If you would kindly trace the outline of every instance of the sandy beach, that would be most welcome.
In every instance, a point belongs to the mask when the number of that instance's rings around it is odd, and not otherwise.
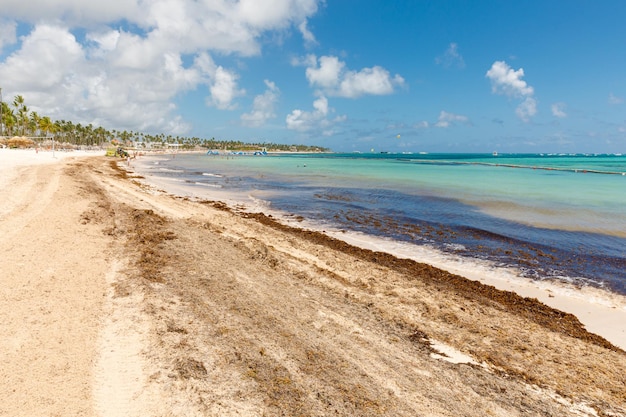
[[[379,241],[350,241],[281,223],[268,214],[243,212],[221,203],[172,196],[151,187],[126,167],[126,162],[92,153],[62,152],[55,153],[0,149],[0,324],[0,416],[60,415],[67,416],[319,416],[323,415],[364,416],[528,416],[626,416],[626,368],[625,305],[622,298],[508,280],[500,282],[486,271],[466,279],[462,265],[446,259],[433,266],[419,262],[419,256],[399,257],[380,251]]]

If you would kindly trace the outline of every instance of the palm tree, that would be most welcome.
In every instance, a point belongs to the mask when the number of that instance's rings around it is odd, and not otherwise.
[[[26,108],[24,104],[25,102],[24,97],[20,95],[16,95],[14,99],[13,104],[14,107],[16,112],[18,113],[19,119],[18,118],[19,125],[22,125],[22,129],[23,131],[24,124],[25,111],[23,110]],[[23,132],[21,133],[24,134]]]
[[[48,116],[45,116],[39,119],[38,129],[39,128],[41,132],[43,132],[47,138],[48,134],[54,131],[56,126],[55,125]]]
[[[93,130],[93,137],[91,141],[91,146],[96,145],[101,146],[101,145],[104,140],[106,134],[106,130],[103,127],[99,126]]]
[[[23,97],[24,96],[18,95],[14,97],[13,106],[14,106],[16,110],[18,110],[23,106],[25,101]]]
[[[55,131],[56,127],[55,123],[54,123],[47,115],[39,120],[39,128],[44,134],[47,139],[49,133],[53,133]],[[53,147],[52,145],[53,152],[53,156],[54,154],[54,136],[53,139]]]
[[[13,134],[13,129],[14,127],[17,123],[17,119],[12,109],[10,109],[7,105],[4,109],[3,120],[4,126],[6,130],[6,135],[8,136],[12,136]]]
[[[39,128],[39,121],[41,118],[38,114],[37,112],[33,111],[30,115],[29,125],[29,129],[33,137],[34,136],[39,136],[37,135]]]
[[[67,142],[75,144],[76,142],[75,137],[76,139],[76,130],[73,123],[70,121],[62,121],[60,126],[58,130],[58,132],[62,132],[63,136],[65,142]]]
[[[26,136],[26,129],[29,121],[29,117],[28,116],[29,110],[27,106],[23,105],[18,111],[19,115],[20,123],[22,130],[21,134],[23,135],[21,136]]]
[[[92,145],[93,141],[94,133],[93,134],[94,129],[93,125],[91,123],[85,127],[84,132],[84,136],[83,145],[87,144],[88,145]]]
[[[8,115],[11,110],[8,104],[4,102],[0,102],[0,130],[1,128],[0,134],[5,135],[9,135],[9,134],[6,127],[6,118],[8,118]]]

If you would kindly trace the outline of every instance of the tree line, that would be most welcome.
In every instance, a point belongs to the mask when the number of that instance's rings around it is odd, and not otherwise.
[[[298,144],[282,144],[266,142],[246,142],[238,140],[217,140],[213,137],[209,139],[205,138],[179,136],[160,134],[151,134],[126,130],[106,129],[100,126],[96,127],[90,123],[86,125],[63,120],[53,120],[47,116],[41,116],[27,107],[23,96],[17,94],[12,103],[1,102],[0,136],[7,137],[19,136],[33,138],[33,144],[48,140],[54,140],[73,147],[104,147],[110,144],[132,147],[133,146],[153,149],[175,144],[182,149],[193,149],[197,148],[248,151],[263,148],[270,151],[327,152],[329,148]]]

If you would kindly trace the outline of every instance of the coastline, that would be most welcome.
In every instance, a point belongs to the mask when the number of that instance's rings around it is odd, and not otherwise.
[[[555,311],[536,301],[467,280],[441,270],[381,252],[381,242],[366,239],[372,249],[360,249],[327,235],[284,224],[267,215],[248,213],[221,203],[173,196],[149,186],[120,160],[102,157],[60,159],[51,164],[31,160],[16,163],[23,151],[0,151],[3,201],[1,251],[19,261],[2,264],[2,317],[5,331],[0,367],[1,414],[147,415],[174,412],[190,415],[324,415],[475,415],[528,413],[542,415],[625,415],[626,354],[605,340],[586,332],[574,316]]]
[[[195,191],[182,187],[178,183],[159,177],[143,177],[143,169],[139,169],[143,181],[153,188],[163,190],[171,194],[196,200],[217,199],[242,212],[260,212],[268,214],[291,226],[319,231],[358,247],[388,253],[398,257],[425,263],[441,269],[496,288],[505,291],[511,291],[524,297],[534,298],[551,307],[574,315],[592,332],[600,335],[626,351],[626,296],[599,288],[577,286],[553,280],[538,281],[523,277],[515,269],[496,266],[492,263],[443,253],[425,246],[397,242],[374,236],[342,230],[334,230],[317,225],[305,219],[294,220],[292,215],[278,211],[253,199],[243,200],[240,195],[210,188],[205,189],[199,188]],[[148,155],[141,163],[158,161],[163,155]]]

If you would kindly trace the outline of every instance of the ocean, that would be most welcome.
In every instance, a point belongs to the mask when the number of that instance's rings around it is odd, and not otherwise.
[[[200,153],[146,156],[133,162],[134,169],[147,180],[171,193],[246,205],[256,211],[279,213],[291,219],[302,219],[319,230],[336,230],[382,238],[407,247],[424,247],[450,256],[490,263],[493,267],[514,269],[519,276],[535,280],[557,280],[580,286],[595,286],[626,295],[626,155],[503,154],[404,154],[374,153],[326,154],[212,155]]]

